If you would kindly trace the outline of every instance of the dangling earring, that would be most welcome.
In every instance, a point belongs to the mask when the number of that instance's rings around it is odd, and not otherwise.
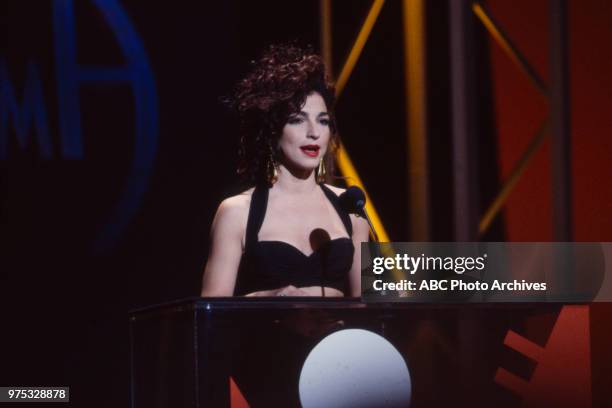
[[[272,185],[278,180],[278,174],[277,167],[276,163],[273,158],[272,152],[270,152],[269,158],[267,164],[267,180],[271,186]]]
[[[326,172],[323,159],[322,157],[317,168],[316,175],[316,179],[317,183],[321,183],[325,182],[325,178]]]

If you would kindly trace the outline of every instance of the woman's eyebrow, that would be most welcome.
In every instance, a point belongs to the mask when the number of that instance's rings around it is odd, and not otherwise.
[[[300,116],[305,118],[308,117],[308,113],[304,111],[301,111],[295,115]],[[323,111],[318,114],[317,117],[325,116],[329,116],[329,114],[327,111]]]

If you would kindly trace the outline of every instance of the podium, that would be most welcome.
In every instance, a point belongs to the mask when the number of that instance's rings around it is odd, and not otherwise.
[[[505,348],[502,341],[509,328],[515,329],[531,316],[555,318],[560,306],[551,305],[515,304],[492,305],[389,303],[363,303],[357,299],[337,298],[192,298],[130,311],[131,408],[230,407],[230,377],[236,378],[236,360],[238,355],[263,356],[258,367],[262,380],[282,362],[296,355],[296,364],[305,359],[310,347],[335,330],[354,328],[370,330],[384,337],[393,344],[405,359],[413,382],[412,407],[468,403],[472,406],[485,406],[495,403],[500,407],[515,406],[517,398],[493,382],[495,371],[504,361]],[[238,385],[249,401],[248,387],[237,380]]]

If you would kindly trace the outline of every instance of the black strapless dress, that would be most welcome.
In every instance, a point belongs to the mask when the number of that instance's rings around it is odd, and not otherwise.
[[[262,290],[279,288],[289,285],[293,285],[297,287],[318,286],[324,286],[334,288],[347,294],[348,274],[353,261],[354,247],[352,241],[352,227],[349,215],[340,208],[337,195],[324,184],[319,185],[338,213],[347,231],[349,236],[325,241],[311,255],[306,255],[289,243],[282,241],[258,241],[258,234],[265,218],[269,189],[264,186],[257,186],[252,195],[247,224],[245,250],[241,260],[234,295],[241,295]]]

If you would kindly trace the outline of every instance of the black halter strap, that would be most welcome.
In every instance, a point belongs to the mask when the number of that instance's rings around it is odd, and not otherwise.
[[[257,185],[252,194],[248,218],[247,224],[245,250],[258,241],[258,234],[264,220],[268,198],[268,187]]]
[[[254,243],[258,242],[258,234],[264,221],[268,199],[269,188],[266,186],[257,185],[252,194],[248,218],[247,224],[245,249],[250,247]],[[349,214],[342,210],[339,204],[338,196],[328,187],[321,183],[320,186],[324,193],[335,209],[344,225],[350,238],[352,235],[352,225]]]
[[[327,197],[334,207],[336,211],[340,217],[348,233],[349,237],[352,237],[352,225],[349,214],[341,209],[339,202],[338,196],[326,186],[322,182],[320,185],[323,191]]]

